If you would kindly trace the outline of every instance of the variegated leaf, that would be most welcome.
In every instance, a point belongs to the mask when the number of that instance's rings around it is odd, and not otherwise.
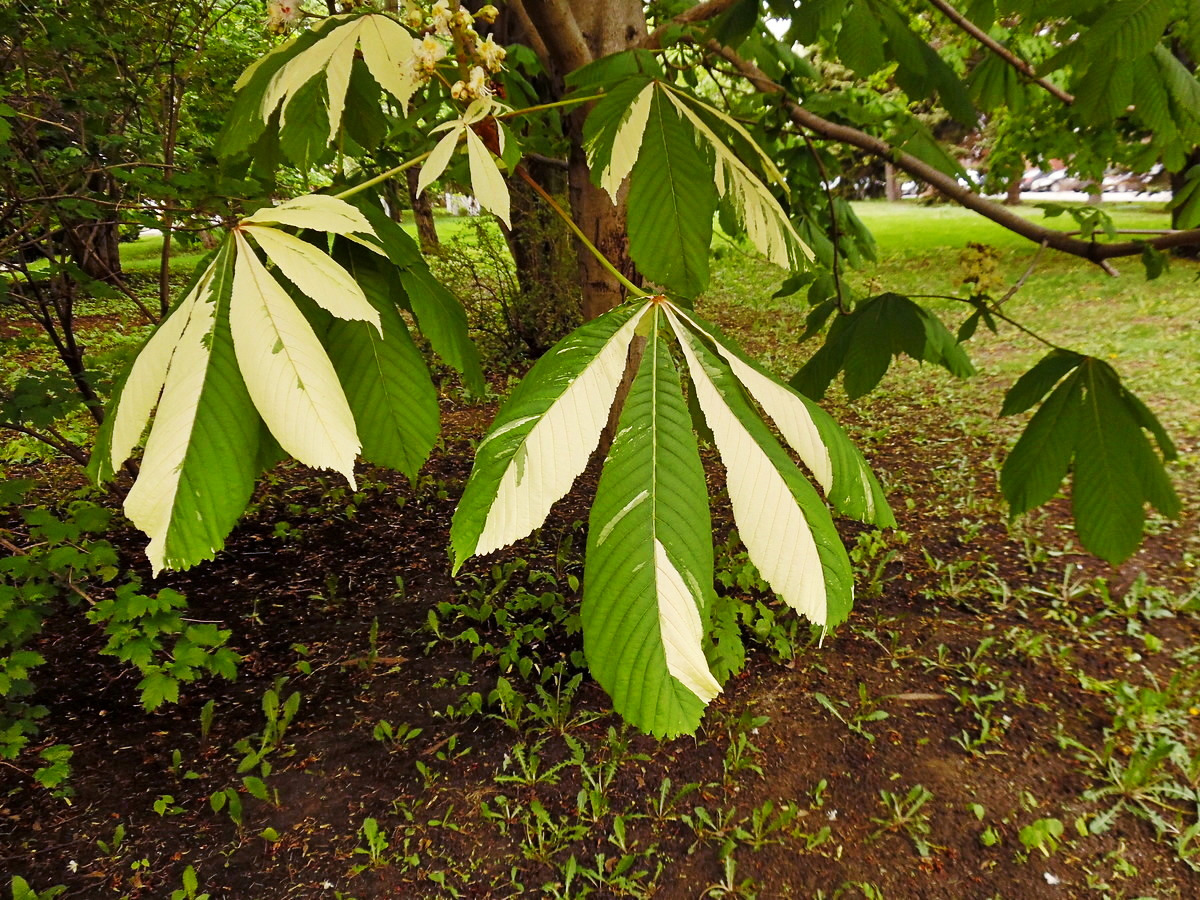
[[[305,317],[256,256],[244,237],[235,231],[237,246],[230,317],[233,340],[239,367],[256,408],[283,449],[306,465],[337,470],[354,486],[354,460],[360,446],[352,413],[330,360]]]

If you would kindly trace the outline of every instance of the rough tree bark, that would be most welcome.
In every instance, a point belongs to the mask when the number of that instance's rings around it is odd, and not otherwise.
[[[544,50],[542,60],[554,80],[554,97],[561,96],[564,75],[604,56],[634,47],[648,34],[642,0],[539,0],[535,2],[512,1],[509,6],[516,26],[531,31],[530,46]],[[568,137],[572,148],[568,160],[568,191],[573,219],[601,253],[627,277],[636,282],[636,270],[629,255],[626,228],[626,204],[622,195],[615,205],[606,193],[591,183],[582,144],[582,126],[588,109],[580,108],[568,117]],[[582,286],[581,313],[587,321],[618,305],[626,296],[620,282],[584,247],[577,248],[579,282]]]

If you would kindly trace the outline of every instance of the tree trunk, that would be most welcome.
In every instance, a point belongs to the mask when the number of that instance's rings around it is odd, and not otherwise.
[[[509,328],[526,346],[531,355],[537,357],[579,324],[580,291],[577,279],[577,257],[574,238],[567,227],[548,205],[523,179],[515,178],[509,181],[512,229],[505,229],[505,238],[514,261],[519,294],[509,311]],[[567,189],[567,168],[556,161],[529,157],[522,163],[533,179],[550,194],[563,200]]]
[[[626,49],[645,36],[647,29],[642,0],[554,0],[513,0],[509,7],[514,15],[508,27],[513,31],[533,31],[528,44],[545,48],[544,62],[555,83],[554,97],[561,97],[563,76],[594,60]],[[608,194],[592,185],[582,145],[582,125],[588,110],[581,107],[568,116],[568,136],[571,146],[568,162],[569,198],[573,220],[596,248],[621,273],[636,282],[636,271],[628,252],[626,229],[626,206],[622,195],[615,206]],[[622,302],[626,293],[619,280],[580,242],[577,247],[579,282],[582,288],[581,310],[584,320],[590,320]]]
[[[113,285],[121,281],[122,271],[119,250],[119,227],[116,221],[69,221],[64,218],[64,241],[74,263],[91,278]]]
[[[1022,203],[1021,196],[1021,175],[1016,175],[1008,182],[1004,204],[1011,206],[1019,205]]]
[[[901,192],[899,183],[897,179],[895,167],[890,163],[885,162],[884,166],[885,178],[885,193],[886,199],[890,202],[898,202],[901,198]]]
[[[409,198],[417,229],[419,242],[423,251],[428,252],[440,246],[431,203],[428,195],[428,191],[418,194],[417,187],[420,175],[420,166],[414,166],[406,170],[405,174]]]

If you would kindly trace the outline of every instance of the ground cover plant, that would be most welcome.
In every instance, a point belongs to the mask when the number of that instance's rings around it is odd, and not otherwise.
[[[165,834],[200,804],[236,831],[237,845],[211,834],[230,860],[262,844],[306,867],[329,816],[307,827],[282,813],[308,773],[331,778],[320,746],[297,762],[307,701],[338,709],[349,677],[362,704],[397,676],[404,694],[423,686],[425,718],[375,717],[369,734],[413,779],[385,811],[340,778],[323,800],[355,801],[348,877],[368,891],[589,894],[669,891],[732,896],[795,888],[839,894],[903,889],[885,877],[778,865],[771,848],[828,845],[834,826],[805,830],[837,776],[817,778],[807,810],[795,796],[752,796],[745,779],[769,774],[761,734],[780,734],[763,696],[729,707],[766,658],[812,678],[830,673],[821,649],[847,628],[858,583],[867,595],[930,604],[935,646],[877,622],[863,637],[937,678],[957,724],[949,742],[974,761],[996,756],[1043,694],[1105,697],[1098,736],[1057,723],[1052,742],[1084,782],[1078,815],[988,821],[978,841],[997,848],[1011,825],[1024,854],[1052,859],[1078,837],[1107,839],[1128,820],[1170,840],[1184,867],[1194,854],[1193,686],[1160,620],[1189,621],[1192,547],[1171,522],[1184,515],[1194,406],[1162,385],[1189,386],[1190,312],[1175,300],[1170,252],[1200,243],[1194,19],[1165,0],[1086,5],[1068,18],[1024,2],[916,12],[890,0],[803,5],[724,0],[661,7],[624,0],[493,5],[438,3],[269,5],[272,50],[247,35],[238,4],[217,3],[151,15],[158,40],[130,48],[128,24],[148,12],[132,2],[90,17],[50,7],[5,14],[0,171],[13,199],[0,209],[4,309],[14,351],[0,397],[0,426],[14,434],[6,503],[1,759],[29,790],[69,804],[84,743],[63,739],[50,691],[72,689],[53,648],[85,626],[131,681],[141,711],[179,720],[198,696],[196,745],[177,747],[149,805]],[[864,189],[862,152],[878,158],[890,194],[899,169],[1030,245],[1016,264],[1010,240],[969,242],[950,255],[937,231],[898,250],[907,272],[896,278],[849,198]],[[956,155],[983,154],[989,187],[1014,189],[1024,160],[1060,159],[1093,188],[1114,164],[1171,178],[1171,212],[1050,203],[1028,216],[983,195]],[[956,853],[933,817],[946,785],[899,760],[885,782],[873,768],[854,846],[910,845],[926,871]],[[809,705],[879,758],[895,704],[943,699],[867,677],[807,688]],[[991,358],[1014,366],[993,406],[1003,423],[957,435],[940,416],[953,394],[916,361],[967,379]],[[1064,271],[1059,253],[1086,261],[1107,278],[1135,259],[1156,300],[1106,304],[1122,316],[1097,348],[1093,286]],[[656,761],[679,735],[719,737],[721,771],[679,786]],[[443,248],[428,197],[438,183],[467,190],[488,217]],[[246,622],[269,629],[246,648],[209,590],[211,577],[253,586]],[[981,583],[1009,630],[964,644],[943,633],[956,613],[985,619]],[[148,848],[112,886],[128,893],[165,889]],[[683,834],[694,866],[667,887],[660,850]],[[990,517],[1021,543],[1021,556],[978,553]],[[402,549],[377,536],[349,549],[349,522],[384,521]],[[163,236],[120,257],[117,241],[149,223]],[[132,844],[124,822],[96,844],[113,861]],[[200,867],[185,864],[174,896],[202,895]],[[1027,662],[1048,684],[1011,683],[1009,657]],[[1028,281],[1042,275],[1059,291],[1030,311]],[[181,244],[204,249],[192,272],[171,274]],[[60,457],[86,465],[90,488],[57,473]],[[963,806],[980,823],[1001,800],[989,792]],[[1122,845],[1110,852],[1115,878],[1139,874]],[[343,611],[356,602],[371,610],[350,640]],[[255,713],[225,731],[220,700]],[[271,614],[307,584],[286,626]],[[633,801],[660,775],[655,812]],[[1076,663],[1093,638],[1109,664]],[[903,412],[908,431],[882,442],[883,427]],[[910,445],[937,454],[937,466],[913,466]],[[491,787],[455,793],[476,772],[490,773]],[[803,719],[795,696],[783,705],[786,728]],[[1031,785],[1020,798],[1025,813],[1042,812]],[[341,747],[338,776],[362,773]],[[324,718],[330,738],[358,730]],[[912,278],[935,257],[940,278]],[[1045,648],[1058,625],[1075,639]],[[146,749],[130,732],[108,742]]]
[[[1110,568],[1081,552],[1060,498],[1043,513],[1010,522],[996,486],[999,456],[1016,426],[994,416],[995,401],[1038,348],[1030,338],[1005,329],[966,381],[926,366],[886,378],[879,392],[856,402],[833,398],[892,495],[898,530],[843,526],[858,585],[859,609],[818,648],[812,635],[773,599],[736,541],[725,503],[715,505],[718,583],[753,652],[695,737],[658,743],[622,725],[582,666],[577,599],[592,469],[533,539],[450,580],[444,561],[445,525],[495,403],[459,408],[427,473],[411,484],[378,470],[354,492],[283,470],[264,487],[219,567],[157,580],[189,598],[189,618],[214,621],[241,657],[238,681],[182,687],[179,704],[144,712],[137,678],[114,656],[78,657],[77,646],[102,647],[107,637],[64,611],[39,646],[48,742],[72,747],[69,805],[16,771],[5,770],[5,865],[40,891],[62,883],[76,896],[166,896],[191,882],[214,896],[724,896],[990,896],[1033,895],[1189,897],[1194,882],[1196,721],[1196,521],[1156,522],[1147,545],[1125,565]],[[1151,341],[1162,365],[1138,370],[1138,390],[1152,400],[1179,399],[1168,419],[1182,450],[1175,478],[1188,497],[1196,494],[1195,371],[1171,363],[1197,357],[1190,264],[1175,263],[1151,309],[1137,279],[1099,277],[1081,262],[1047,262],[1050,289],[1031,281],[1015,297],[1091,352],[1128,353],[1150,337],[1112,333],[1081,295],[1167,320]],[[785,368],[812,350],[783,341],[801,327],[807,305],[772,296],[784,273],[728,244],[714,257],[715,288],[700,300],[701,315],[725,317],[746,347]],[[917,206],[857,206],[868,223],[904,222],[905,243],[881,241],[878,264],[857,277],[903,280],[913,292],[960,293],[978,251],[962,242],[961,224]],[[996,240],[996,278],[1019,278],[1029,251],[1004,245],[1001,231],[968,236]],[[122,530],[111,538],[127,564],[139,569],[136,535]],[[400,567],[393,558],[399,545],[417,562]]]

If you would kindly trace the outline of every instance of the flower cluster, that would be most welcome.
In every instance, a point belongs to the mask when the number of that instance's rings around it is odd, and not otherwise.
[[[287,2],[277,2],[277,0],[271,0],[267,5],[267,14],[266,27],[272,34],[284,34],[295,28],[304,16],[304,12],[297,1]]]
[[[414,76],[422,83],[431,78],[438,63],[453,51],[466,75],[451,86],[451,96],[465,102],[492,95],[491,75],[502,70],[506,50],[495,43],[491,35],[482,40],[475,28],[477,22],[491,24],[500,13],[495,6],[488,4],[474,14],[452,0],[435,0],[431,3],[414,0],[405,0],[402,20],[413,30],[425,35],[417,45],[412,63]]]

